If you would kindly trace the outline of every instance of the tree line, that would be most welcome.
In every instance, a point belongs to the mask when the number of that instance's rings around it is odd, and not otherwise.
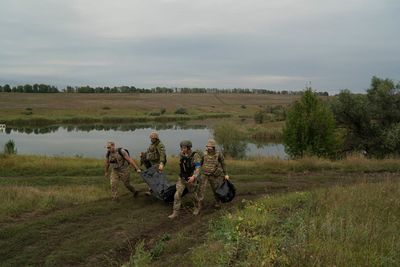
[[[349,153],[359,152],[369,157],[383,158],[389,156],[400,157],[400,83],[390,79],[382,79],[375,76],[371,78],[371,84],[366,94],[354,94],[347,90],[343,90],[335,97],[327,101],[320,100],[309,87],[305,90],[300,100],[295,102],[288,111],[283,132],[285,148],[289,155],[294,158],[309,155],[334,158],[344,156]]]
[[[86,85],[87,86],[67,86],[60,90],[55,86],[43,84],[28,84],[15,86],[11,86],[8,84],[1,86],[0,84],[0,92],[29,93],[57,93],[61,92],[66,93],[183,93],[226,93],[249,94],[270,94],[293,95],[300,95],[303,91],[294,91],[284,90],[278,91],[263,89],[235,88],[233,89],[201,88],[178,87],[170,88],[166,87],[144,88],[138,88],[134,86],[94,87]],[[321,96],[329,96],[328,92],[317,92],[315,93]]]

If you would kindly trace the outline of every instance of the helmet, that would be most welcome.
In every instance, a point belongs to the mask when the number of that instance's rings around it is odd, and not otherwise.
[[[151,138],[154,138],[159,139],[158,133],[154,131],[152,132],[151,133],[149,137]]]
[[[206,145],[206,146],[211,147],[215,147],[216,145],[216,143],[214,139],[209,139]]]
[[[185,140],[180,142],[180,147],[184,147],[183,146],[190,148],[192,147],[192,142],[188,140]]]

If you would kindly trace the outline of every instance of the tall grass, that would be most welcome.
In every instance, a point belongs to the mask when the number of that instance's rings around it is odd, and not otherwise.
[[[6,157],[4,156],[0,157],[0,176],[27,176],[31,175],[36,176],[63,176],[86,175],[102,175],[104,170],[103,164],[103,160],[83,158],[63,157],[31,156],[21,155],[12,155]]]
[[[13,140],[9,140],[4,146],[4,154],[6,155],[17,154],[17,149],[15,145],[15,142]]]
[[[47,187],[27,186],[2,186],[0,189],[0,213],[0,220],[12,216],[16,216],[28,212],[42,212],[90,202],[109,196],[109,190],[104,186],[55,186]]]
[[[381,160],[375,159],[368,159],[361,156],[354,155],[342,160],[336,160],[322,159],[314,157],[307,157],[295,160],[288,160],[271,157],[255,157],[242,160],[227,159],[225,161],[228,172],[232,175],[264,175],[268,173],[285,174],[289,172],[326,171],[345,172],[396,172],[400,171],[400,159],[396,158],[386,159]],[[98,176],[103,175],[103,160],[95,159],[68,157],[29,156],[23,155],[11,155],[9,156],[0,156],[0,176],[79,176],[83,175],[90,176]],[[179,172],[179,159],[171,155],[166,166],[166,173],[172,177],[176,177]]]
[[[207,242],[195,249],[189,257],[193,260],[193,266],[396,266],[400,261],[400,227],[400,201],[398,197],[400,193],[400,182],[387,181],[376,184],[361,184],[349,187],[338,187],[303,193],[293,193],[282,196],[268,197],[255,202],[248,202],[243,209],[232,214],[228,213],[211,224]]]
[[[44,115],[38,116],[29,116],[29,119],[25,116],[21,117],[19,116],[9,117],[2,119],[2,122],[10,126],[41,126],[61,124],[86,124],[103,123],[107,124],[114,123],[131,123],[155,121],[160,122],[185,121],[190,120],[197,120],[217,118],[227,118],[233,115],[226,113],[203,113],[201,114],[191,114],[187,115],[175,114],[155,116],[139,114],[131,115],[116,115],[112,116],[103,114],[97,115],[90,115],[84,116],[80,115],[68,116],[48,116]]]

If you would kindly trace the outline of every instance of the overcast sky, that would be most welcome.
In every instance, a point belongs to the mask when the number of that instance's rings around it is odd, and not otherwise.
[[[310,82],[314,90],[334,92],[347,88],[354,92],[363,92],[369,87],[371,76],[400,80],[400,0],[195,0],[0,0],[0,84],[46,83],[59,86],[74,85],[108,86],[125,85],[149,88],[159,86],[180,87],[237,88],[262,88],[274,90],[301,90]]]

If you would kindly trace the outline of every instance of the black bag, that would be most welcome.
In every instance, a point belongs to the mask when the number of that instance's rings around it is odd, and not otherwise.
[[[154,166],[152,166],[146,170],[141,172],[141,176],[151,189],[153,196],[168,203],[173,202],[174,198],[174,195],[176,191],[176,184],[168,182],[167,176],[163,173],[158,172]],[[182,195],[182,196],[186,194],[188,190],[185,190]]]
[[[224,203],[229,202],[234,198],[236,193],[236,189],[234,185],[228,180],[224,180],[224,181],[216,190],[216,194],[218,198],[219,199]]]

